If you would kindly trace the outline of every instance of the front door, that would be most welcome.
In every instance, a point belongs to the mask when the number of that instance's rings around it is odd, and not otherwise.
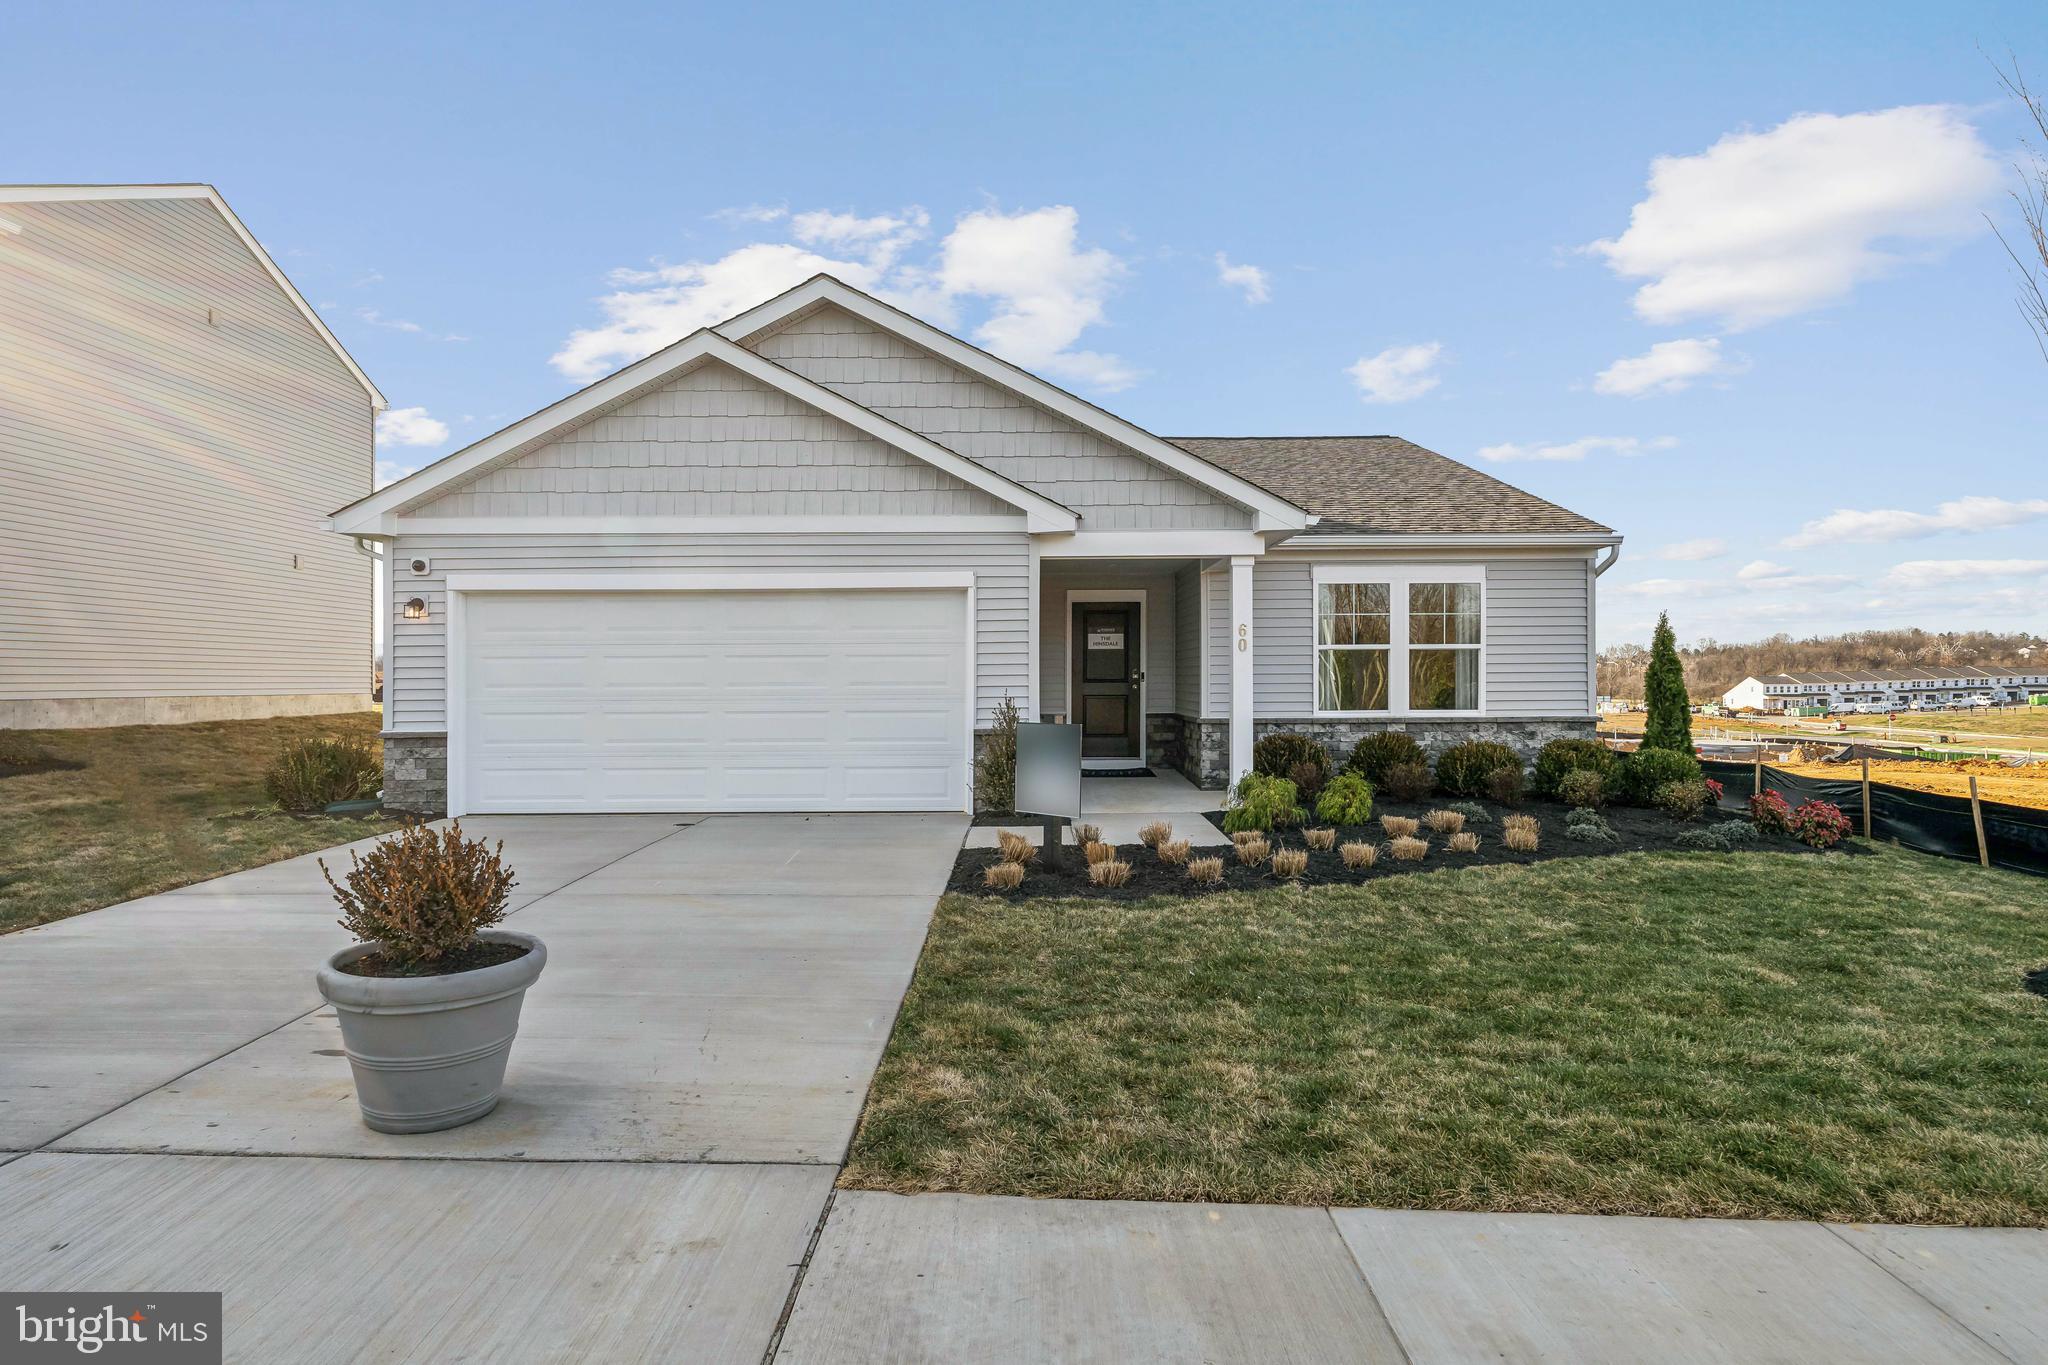
[[[1072,681],[1074,718],[1082,727],[1082,757],[1128,758],[1142,762],[1141,652],[1139,647],[1140,607],[1134,603],[1077,603],[1074,608]]]

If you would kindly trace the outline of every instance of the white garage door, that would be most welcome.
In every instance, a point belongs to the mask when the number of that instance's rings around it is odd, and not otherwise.
[[[864,590],[860,591],[471,593],[464,596],[459,687],[450,757],[459,775],[452,806],[475,812],[863,810],[959,810],[966,800],[968,735],[965,593],[957,590]]]

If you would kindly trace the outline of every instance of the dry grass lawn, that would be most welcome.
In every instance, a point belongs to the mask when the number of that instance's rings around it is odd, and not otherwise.
[[[1457,1209],[2048,1225],[2048,999],[2024,989],[2026,974],[2048,967],[2048,882],[1891,850],[1857,856],[1670,854],[1448,871],[1367,885],[1138,903],[944,899],[870,1097],[842,1183],[856,1189]]]
[[[263,771],[286,742],[312,736],[345,737],[376,745],[380,716],[373,712],[334,716],[67,731],[11,732],[11,740],[84,767],[0,777],[0,931],[18,929],[374,834],[397,824],[390,817],[296,818],[275,810],[263,790]]]

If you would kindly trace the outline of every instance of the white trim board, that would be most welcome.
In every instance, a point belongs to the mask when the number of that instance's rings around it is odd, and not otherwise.
[[[1140,678],[1138,697],[1139,726],[1138,755],[1123,762],[1144,764],[1149,743],[1149,635],[1152,622],[1147,590],[1140,588],[1068,589],[1065,594],[1063,669],[1065,713],[1070,723],[1080,723],[1074,706],[1073,641],[1074,606],[1085,602],[1136,603],[1140,608],[1137,628]]]
[[[388,407],[386,399],[214,187],[205,183],[150,185],[0,185],[0,203],[199,199],[207,200],[369,396],[374,411]]]
[[[736,341],[748,340],[799,312],[824,302],[841,308],[881,329],[903,336],[948,362],[1095,433],[1253,512],[1258,530],[1299,531],[1311,523],[1308,512],[1286,500],[1004,360],[959,339],[829,275],[823,273],[715,327],[718,332]]]
[[[721,363],[1022,510],[1031,531],[1072,531],[1080,520],[1075,512],[789,369],[737,345],[710,329],[701,329],[670,346],[384,488],[335,512],[329,520],[334,531],[359,534],[394,534],[401,514],[459,483],[535,449],[607,409],[658,386],[686,368],[701,362]],[[552,525],[546,518],[532,518],[534,528]]]
[[[973,807],[974,745],[978,707],[977,649],[977,592],[972,572],[838,573],[809,571],[749,574],[670,572],[666,573],[480,572],[453,573],[446,577],[445,677],[447,815],[453,819],[467,813],[465,712],[463,700],[464,601],[471,593],[594,592],[706,592],[777,591],[956,590],[964,595],[964,772],[966,781],[960,810],[971,815]]]

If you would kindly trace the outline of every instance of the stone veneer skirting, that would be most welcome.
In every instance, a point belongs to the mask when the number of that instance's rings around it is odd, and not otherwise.
[[[1447,747],[1473,738],[1505,743],[1530,764],[1546,743],[1558,738],[1595,739],[1598,724],[1591,718],[1529,718],[1525,717],[1425,719],[1411,718],[1383,720],[1334,720],[1315,718],[1264,718],[1254,722],[1254,740],[1275,732],[1301,733],[1318,741],[1330,752],[1333,767],[1341,767],[1358,741],[1368,734],[1391,730],[1410,733],[1432,761]],[[1179,771],[1202,787],[1219,789],[1229,780],[1229,723],[1227,719],[1190,720],[1178,717],[1185,741]]]
[[[432,818],[445,815],[447,808],[447,740],[445,734],[386,733],[382,736],[384,772],[383,803],[388,810]]]

